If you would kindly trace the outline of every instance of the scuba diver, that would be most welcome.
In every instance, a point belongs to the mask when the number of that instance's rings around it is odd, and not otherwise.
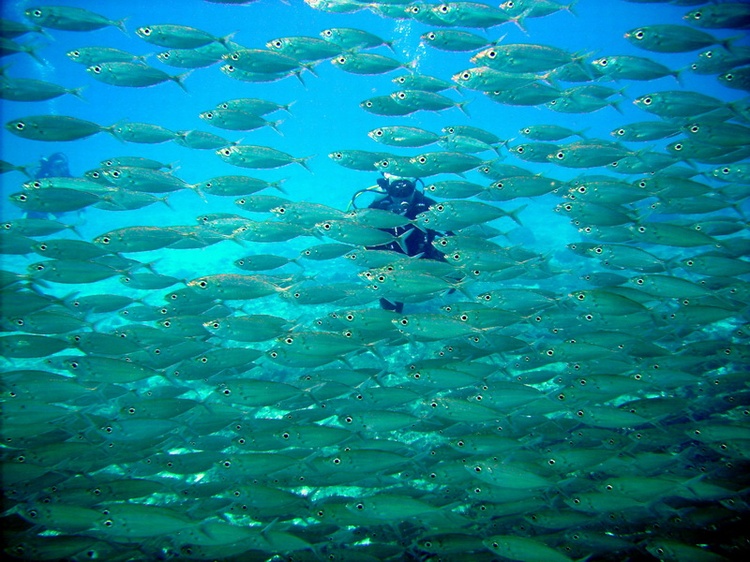
[[[384,194],[385,196],[371,203],[368,208],[385,210],[405,217],[409,219],[415,219],[417,215],[425,211],[436,202],[424,195],[423,191],[417,189],[417,182],[424,184],[421,179],[408,179],[389,175],[384,173],[382,178],[377,180],[377,185],[361,190],[354,194],[350,206],[356,208],[355,201],[357,197],[366,192],[372,192]],[[420,258],[445,261],[444,255],[433,247],[432,242],[437,236],[451,235],[452,233],[441,233],[430,229],[422,230],[411,224],[389,229],[382,229],[398,237],[409,231],[414,231],[403,237],[403,247],[394,241],[384,245],[366,247],[371,250],[388,250]],[[403,309],[404,303],[400,302],[393,303],[381,297],[380,304],[383,309],[390,310],[401,313]]]
[[[42,157],[37,165],[30,169],[30,176],[36,179],[59,177],[72,177],[69,169],[67,156],[64,153],[58,152],[46,157]],[[33,211],[25,213],[28,218],[47,218],[51,215],[53,217],[60,216],[53,213],[36,212]]]
[[[71,177],[68,165],[68,160],[65,154],[58,152],[46,157],[42,157],[40,160],[38,165],[32,170],[32,176],[36,179],[55,177]]]

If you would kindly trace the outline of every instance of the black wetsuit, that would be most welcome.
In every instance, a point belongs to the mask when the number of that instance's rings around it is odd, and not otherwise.
[[[432,245],[432,241],[441,234],[433,230],[422,231],[412,224],[385,230],[395,236],[399,236],[410,230],[415,230],[405,238],[404,245],[407,249],[406,254],[410,256],[418,256],[422,258],[445,261],[443,254],[435,249]],[[382,209],[414,220],[417,215],[427,210],[435,201],[427,197],[419,191],[415,191],[410,201],[394,200],[390,195],[372,203],[368,208]],[[369,248],[367,249],[388,250],[404,253],[400,245],[395,241],[388,244]]]
[[[396,236],[402,235],[406,232],[412,231],[403,242],[406,252],[402,248],[397,241],[391,242],[385,245],[371,247],[367,249],[380,250],[387,250],[427,259],[445,261],[443,254],[434,248],[431,242],[442,233],[432,230],[422,231],[412,224],[384,230]],[[370,204],[369,208],[386,210],[410,219],[415,219],[417,215],[427,210],[435,201],[425,196],[419,191],[415,190],[409,200],[394,199],[389,195]],[[382,308],[400,313],[403,311],[404,302],[393,302],[381,297],[379,301]]]

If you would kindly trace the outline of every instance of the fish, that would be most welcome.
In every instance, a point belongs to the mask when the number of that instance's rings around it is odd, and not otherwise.
[[[152,44],[171,49],[194,49],[208,45],[215,42],[221,44],[226,47],[227,43],[233,34],[223,37],[216,37],[205,31],[189,26],[170,24],[159,24],[140,27],[135,31],[136,35],[142,39]]]
[[[113,20],[101,15],[82,8],[63,6],[40,6],[26,8],[23,13],[29,20],[44,28],[68,31],[91,31],[110,26],[116,27],[126,34],[124,22],[126,18],[119,20]]]
[[[148,87],[169,81],[173,81],[184,90],[187,91],[183,82],[190,72],[179,75],[170,75],[160,70],[139,62],[102,62],[90,66],[86,69],[90,76],[105,83],[125,87]]]
[[[283,152],[269,147],[256,145],[238,145],[218,149],[216,153],[221,159],[233,165],[246,168],[274,168],[284,166],[293,163],[297,163],[309,171],[307,161],[314,156],[300,157],[295,157]]]
[[[5,124],[5,129],[17,136],[27,139],[51,142],[60,141],[70,141],[88,137],[104,131],[110,133],[110,128],[99,125],[93,122],[70,116],[58,115],[39,115],[30,116],[10,121]]]
[[[53,29],[13,11],[0,25],[7,68],[0,75],[0,91],[23,92],[1,102],[12,124],[34,114],[59,123],[71,140],[47,142],[2,130],[6,192],[0,227],[3,376],[0,385],[5,515],[10,517],[3,554],[16,559],[120,559],[469,560],[730,559],[739,556],[746,502],[748,325],[748,212],[750,104],[743,99],[748,52],[740,38],[745,8],[735,2],[674,7],[621,4],[631,22],[618,31],[617,14],[587,1],[513,0],[498,2],[308,0],[304,3],[212,0],[172,18],[131,2],[100,16],[168,32],[165,48],[97,21],[98,29]],[[190,96],[172,87],[130,88],[99,81],[81,68],[118,62],[143,66],[154,57],[179,73],[190,71]],[[685,28],[707,32],[717,43],[678,53],[613,46],[625,30],[680,24],[679,49],[687,49]],[[341,72],[323,61],[378,53],[408,68],[371,75]],[[398,178],[414,182],[413,205],[402,215],[397,193],[386,193]],[[226,116],[228,126],[243,133],[216,131],[200,113]],[[85,85],[86,105],[66,92]],[[447,111],[468,100],[469,116]],[[279,138],[265,125],[284,119]],[[477,82],[450,79],[468,69]]]
[[[492,42],[481,36],[467,31],[450,29],[444,30],[432,30],[421,35],[422,42],[425,44],[440,50],[455,52],[467,52],[479,50],[488,46]]]
[[[633,29],[625,33],[624,37],[635,46],[654,52],[671,53],[690,52],[716,44],[729,47],[733,40],[729,39],[724,40],[718,39],[707,33],[697,29],[686,26],[670,24],[657,24]]]
[[[83,87],[75,88],[66,88],[53,83],[40,80],[26,79],[20,79],[0,78],[0,99],[5,99],[13,101],[44,101],[56,98],[66,94],[69,94],[82,99],[82,95]]]
[[[412,69],[413,63],[404,63],[386,56],[366,53],[345,53],[333,58],[331,61],[337,67],[347,72],[355,74],[368,75],[383,74],[401,68]]]
[[[206,110],[199,114],[199,118],[212,125],[223,129],[234,130],[253,130],[264,126],[268,126],[281,135],[278,127],[283,121],[268,121],[254,114],[243,111],[231,109],[220,109]]]

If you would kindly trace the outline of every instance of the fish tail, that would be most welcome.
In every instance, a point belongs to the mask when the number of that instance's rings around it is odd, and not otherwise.
[[[717,42],[723,47],[730,53],[734,55],[740,54],[735,47],[734,43],[737,41],[746,37],[743,33]]]
[[[406,240],[412,233],[417,230],[413,228],[410,228],[394,239],[394,240],[398,245],[405,255],[408,255],[408,249],[405,244]]]
[[[621,114],[625,114],[620,106],[621,100],[617,100],[612,102],[609,105],[616,110],[616,111]]]
[[[217,42],[224,46],[227,50],[229,53],[230,49],[230,48],[227,44],[234,36],[238,31],[234,31],[224,36],[217,39]]]
[[[270,127],[277,133],[281,136],[284,136],[283,132],[277,127],[285,121],[281,120],[276,120],[278,121],[268,122],[269,126]]]
[[[68,93],[69,93],[82,100],[86,101],[86,99],[81,95],[83,91],[88,87],[86,86],[80,86],[82,87],[75,88],[68,91]]]
[[[470,113],[468,111],[465,106],[472,100],[464,100],[466,101],[459,102],[455,105],[458,109],[462,111],[467,117],[470,117]]]
[[[588,136],[584,134],[592,127],[588,127],[584,129],[583,129],[580,131],[573,133],[577,136],[584,140],[588,139]]]
[[[318,76],[317,72],[313,69],[316,63],[312,62],[308,62],[310,63],[302,63],[301,66],[311,72],[314,76],[318,77]]]
[[[524,226],[523,225],[518,215],[529,205],[525,204],[511,211],[507,212],[507,216],[510,218],[520,226]]]
[[[23,46],[22,50],[31,56],[35,60],[42,65],[47,66],[47,62],[38,55],[36,51],[36,47],[29,46],[25,45],[27,46]]]
[[[208,202],[206,197],[205,196],[205,195],[200,188],[201,183],[197,183],[195,184],[189,184],[187,187],[198,195],[204,202]]]
[[[192,74],[193,70],[189,71],[179,75],[171,76],[170,75],[170,79],[176,83],[187,93],[188,91],[183,81],[191,74]]]
[[[165,197],[159,198],[159,202],[160,201],[166,205],[167,207],[168,208],[173,211],[176,209],[169,203],[168,196],[163,196]]]
[[[290,107],[296,103],[296,100],[294,100],[289,103],[285,105],[281,106],[281,110],[282,109],[288,113],[291,114]],[[304,81],[303,84],[304,86]]]
[[[269,183],[269,186],[274,188],[285,194],[289,194],[288,193],[282,186],[282,185],[286,180],[286,178],[285,178],[278,181]]]
[[[572,0],[572,1],[569,5],[565,6],[562,7],[564,11],[566,11],[570,13],[574,16],[578,17],[578,14],[576,9],[575,9],[577,4],[579,0]]]
[[[393,46],[393,41],[385,41],[383,44],[388,47],[391,51],[395,53],[396,52]]]
[[[314,155],[313,155],[305,157],[295,158],[294,161],[298,163],[302,166],[308,171],[312,173],[312,171],[307,164],[307,160],[308,160],[314,157]]]
[[[302,85],[306,87],[306,85],[301,75],[302,69],[297,69],[293,71],[292,70],[292,74],[297,77],[297,78],[301,83]]]
[[[525,35],[529,35],[528,31],[525,25],[525,20],[529,13],[531,13],[532,8],[528,8],[519,15],[509,19],[509,21],[512,21]]]
[[[685,68],[678,70],[675,71],[671,74],[675,79],[680,86],[684,87],[684,82],[682,78],[682,73],[690,67],[685,67]]]
[[[128,34],[127,30],[125,26],[125,21],[129,18],[127,17],[121,19],[114,22],[115,27],[116,27],[122,32],[127,35]]]

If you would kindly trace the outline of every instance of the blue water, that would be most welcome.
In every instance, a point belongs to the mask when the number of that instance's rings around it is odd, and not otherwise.
[[[271,181],[284,180],[284,197],[345,209],[355,191],[374,184],[379,174],[342,168],[326,156],[337,150],[383,151],[408,156],[439,150],[436,146],[408,149],[380,145],[369,139],[366,132],[384,125],[409,125],[437,132],[448,125],[474,125],[491,131],[513,146],[525,141],[518,131],[531,124],[557,124],[585,132],[590,138],[611,139],[609,132],[620,124],[659,119],[637,108],[631,101],[647,93],[679,89],[700,92],[730,103],[745,98],[747,92],[723,87],[714,76],[682,72],[679,84],[672,76],[650,81],[602,82],[623,89],[620,112],[611,107],[585,114],[556,113],[543,107],[503,106],[470,89],[445,93],[455,101],[468,100],[468,116],[455,108],[437,112],[422,111],[403,117],[376,116],[360,109],[360,101],[399,89],[391,81],[401,70],[380,75],[352,75],[324,60],[300,74],[303,82],[292,76],[271,83],[244,83],[225,76],[216,65],[195,70],[184,80],[187,92],[170,82],[146,88],[116,87],[98,82],[64,54],[74,48],[105,45],[148,56],[147,63],[176,75],[184,70],[161,65],[155,55],[163,50],[136,37],[134,30],[148,24],[170,23],[194,26],[221,37],[233,33],[233,40],[248,48],[262,48],[267,41],[284,36],[316,36],[329,27],[359,27],[392,42],[395,53],[383,46],[371,51],[414,63],[417,72],[445,79],[471,66],[470,53],[449,53],[420,44],[419,36],[432,27],[412,20],[381,17],[367,9],[346,15],[315,10],[299,0],[281,1],[262,0],[242,7],[190,0],[153,2],[137,1],[111,3],[66,1],[64,5],[88,8],[115,20],[126,18],[127,35],[112,26],[89,33],[49,30],[49,38],[33,33],[18,40],[34,46],[45,65],[22,53],[3,58],[8,77],[41,79],[71,88],[84,87],[82,100],[69,95],[45,102],[1,102],[2,123],[32,115],[69,115],[108,126],[123,121],[147,122],[175,130],[202,129],[245,144],[266,145],[309,160],[309,171],[296,164],[274,169],[252,170],[233,167],[209,150],[193,150],[170,142],[151,145],[121,142],[105,132],[75,142],[47,143],[19,138],[2,129],[0,143],[2,159],[17,165],[30,165],[55,152],[66,153],[72,175],[80,176],[106,158],[125,155],[147,157],[171,164],[175,175],[192,184],[220,175],[245,174]],[[471,526],[437,527],[408,518],[408,525],[388,527],[383,540],[375,533],[366,540],[402,548],[378,559],[438,560],[415,546],[417,538],[435,533],[460,532],[486,538],[495,534],[534,537],[575,559],[590,556],[595,560],[653,559],[645,543],[663,539],[737,558],[748,543],[728,536],[721,528],[698,544],[671,519],[683,515],[696,527],[700,510],[720,510],[730,530],[747,517],[747,482],[738,466],[746,470],[747,446],[742,457],[723,457],[714,451],[705,455],[708,474],[733,492],[731,508],[708,495],[647,507],[653,519],[608,526],[603,513],[592,529],[631,542],[632,550],[599,551],[587,543],[565,551],[565,540],[530,524],[518,514],[487,520],[476,518]],[[683,14],[694,8],[667,4],[580,0],[572,13],[565,11],[526,21],[526,32],[511,24],[473,31],[504,43],[539,43],[586,55],[586,61],[614,54],[649,57],[673,69],[687,68],[699,51],[675,54],[651,53],[633,46],[622,35],[643,24],[680,23]],[[566,244],[587,239],[554,208],[561,200],[558,194],[501,203],[506,211],[527,205],[520,215],[522,227],[505,218],[491,223],[509,236],[494,240],[503,245],[517,244],[549,259],[556,276],[542,281],[532,276],[467,286],[469,296],[506,287],[552,289],[561,299],[574,290],[591,288],[577,277],[593,271],[611,271],[567,251]],[[169,207],[159,203],[136,211],[114,212],[90,208],[56,217],[77,229],[84,241],[124,226],[192,225],[200,214],[212,212],[242,213],[229,197],[202,197],[190,190],[169,194]],[[127,255],[186,281],[207,274],[238,273],[231,261],[252,253],[273,253],[291,257],[320,241],[309,236],[281,243],[237,245],[230,241],[198,250],[161,250]],[[280,112],[266,118],[281,119],[280,135],[269,128],[245,132],[212,128],[197,116],[225,99],[255,97],[292,105],[291,113]],[[747,372],[747,299],[736,300],[737,312],[724,322],[692,331],[689,341],[725,341],[738,353],[711,374]],[[304,307],[273,297],[233,304],[248,314],[272,313],[308,330],[315,319],[342,308],[336,303]],[[381,348],[379,356],[357,357],[356,366],[383,366],[395,373],[410,363],[432,357],[444,341]],[[35,289],[61,298],[70,294],[134,294],[150,305],[159,306],[166,291],[129,293],[116,278],[86,285],[49,284]],[[303,263],[308,284],[348,281],[356,285],[358,268],[341,260]],[[504,161],[565,182],[585,173],[606,174],[631,181],[641,176],[614,175],[603,168],[575,169],[525,162],[502,150]],[[673,444],[643,449],[689,453],[674,473],[685,480],[698,476],[700,446],[676,430]],[[0,218],[3,222],[24,216],[8,199],[26,179],[18,172],[0,175]],[[354,547],[356,519],[317,541],[305,536],[318,552]],[[524,324],[514,332],[536,352],[560,337]],[[182,542],[168,535],[129,559],[171,557]],[[467,300],[466,294],[454,293],[406,308],[406,312],[434,312],[444,303]],[[648,397],[673,395],[684,400],[682,424],[691,421],[697,392],[672,389]],[[295,533],[315,521],[308,513],[281,518],[276,530]],[[663,259],[682,258],[707,250],[654,245],[648,249]],[[292,382],[304,371],[265,362],[265,377]],[[20,273],[42,257],[2,255],[2,269]],[[671,327],[655,328],[648,338],[676,352],[680,345]],[[550,509],[566,509],[559,497],[567,497],[562,483],[537,494]],[[2,18],[23,21],[28,2],[3,2]],[[107,332],[126,324],[118,315],[97,315],[94,329]],[[521,353],[482,359],[514,373]],[[734,29],[706,30],[721,39],[739,36],[736,45],[749,46],[747,35]],[[40,360],[5,359],[2,369],[42,368]],[[437,433],[420,444],[418,467],[431,466],[421,457],[442,440]],[[700,417],[747,427],[747,416],[711,417],[702,405]],[[403,473],[405,495],[423,493],[427,486]],[[492,560],[491,550],[477,550],[444,560]],[[673,139],[627,145],[662,152]],[[392,481],[381,488],[357,485],[357,495],[399,489]],[[10,537],[30,543],[41,529],[36,527]],[[545,553],[531,551],[510,559],[543,561]],[[455,503],[435,501],[461,513],[469,502],[459,498]],[[738,217],[737,211],[727,210],[717,214],[674,218]],[[34,503],[43,497],[33,489],[16,501]],[[562,435],[542,439],[543,446],[552,447],[566,440]],[[737,389],[738,401],[747,408],[746,382]],[[484,185],[490,182],[474,170],[465,178]],[[208,506],[205,513],[190,513],[198,521],[217,516]],[[289,550],[269,548],[265,557],[291,555]],[[628,442],[619,451],[626,460],[635,449]],[[316,494],[314,487],[303,492],[314,501],[331,492]],[[747,275],[734,279],[746,297]],[[555,382],[536,385],[547,394],[556,390]],[[662,559],[689,560],[685,550]],[[589,478],[593,471],[569,473],[570,478]],[[741,211],[748,212],[746,196],[735,201]],[[697,175],[695,179],[715,187],[724,185]],[[357,560],[352,550],[335,560]],[[291,561],[314,555],[301,549]],[[700,171],[710,172],[716,165],[696,164]],[[204,397],[209,387],[197,384],[196,393]],[[289,265],[282,272],[299,275],[299,269]],[[613,432],[629,436],[633,429],[619,428]],[[265,351],[276,342],[251,346]],[[618,474],[614,470],[594,477],[602,479]],[[429,180],[458,179],[447,174]],[[52,237],[77,237],[70,231]],[[746,231],[730,238],[746,240]],[[398,431],[385,436],[398,441]],[[171,504],[160,497],[151,503]],[[617,272],[631,278],[635,271]],[[746,248],[734,257],[747,257]],[[567,373],[563,363],[553,367]],[[698,281],[675,269],[675,274]]]

